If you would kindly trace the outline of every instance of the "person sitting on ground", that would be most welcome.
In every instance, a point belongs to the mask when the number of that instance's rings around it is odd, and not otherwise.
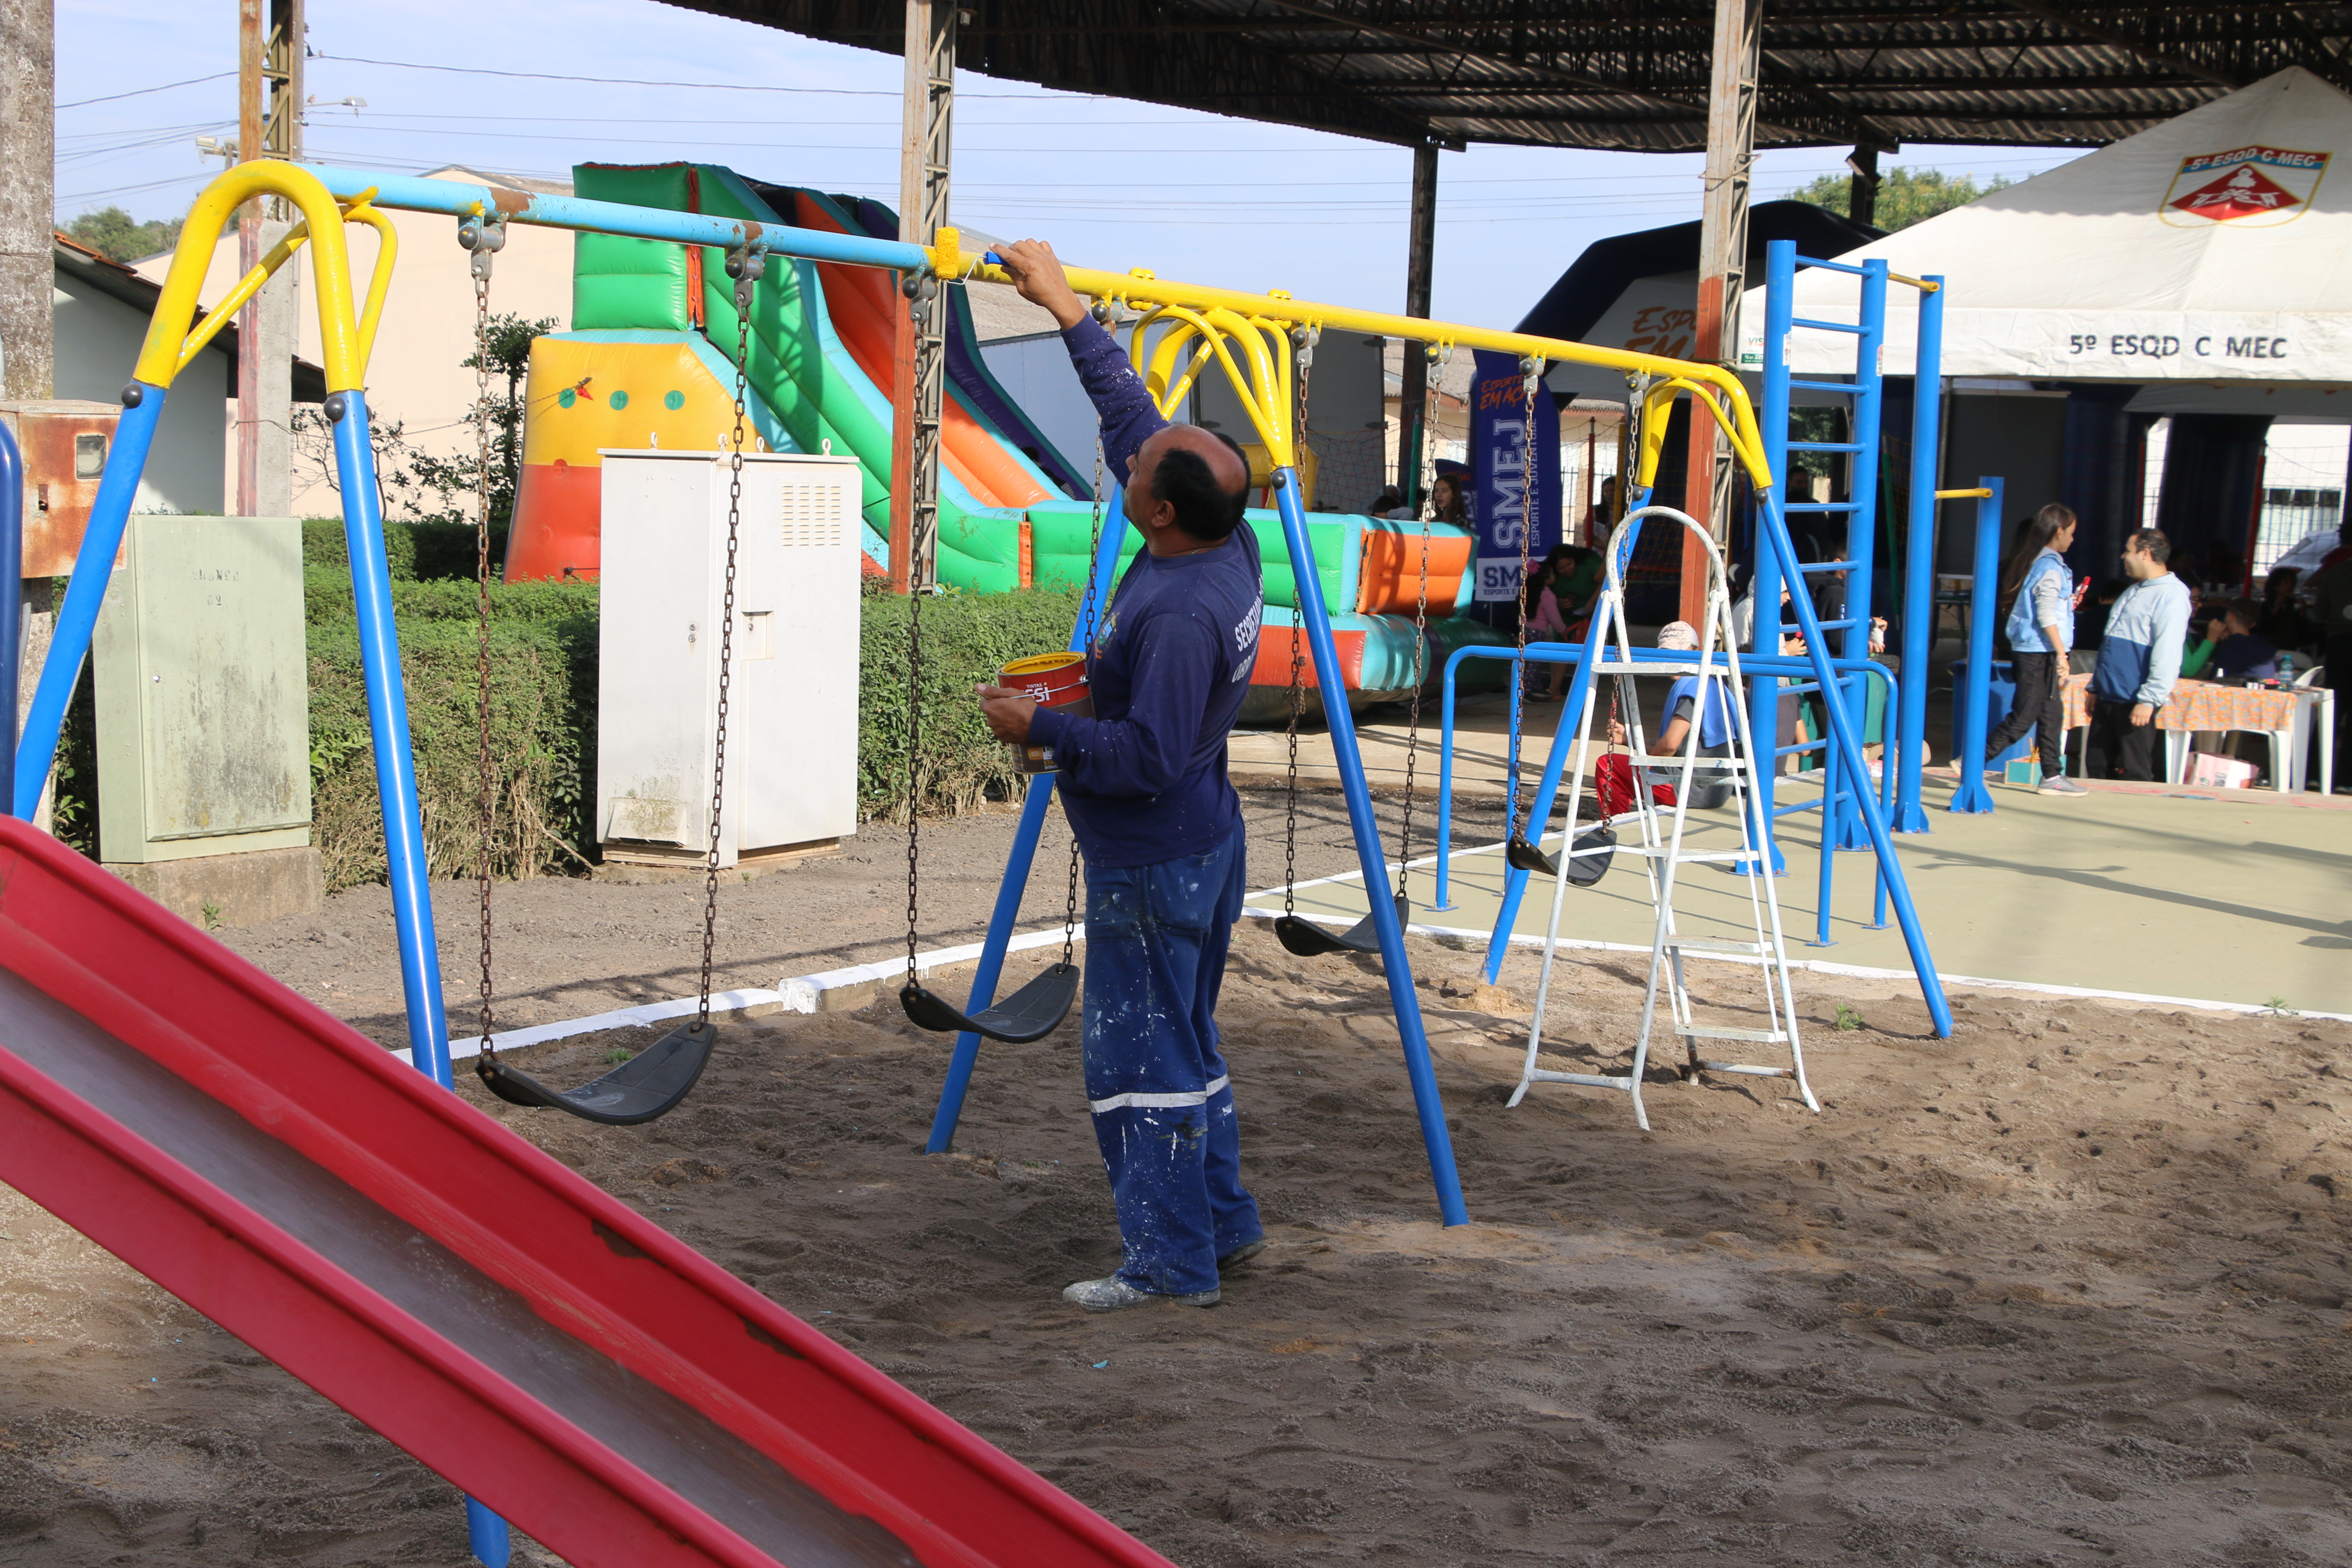
[[[2085,748],[2085,772],[2092,777],[2154,781],[2154,718],[2168,700],[2179,671],[2190,606],[2190,591],[2168,567],[2169,542],[2160,531],[2144,528],[2126,536],[2121,560],[2130,585],[2116,602],[2106,621],[2098,664],[2089,687],[2094,707]]]
[[[1569,639],[1570,628],[1562,612],[1561,593],[1575,547],[1559,544],[1530,569],[1522,605],[1529,642],[1562,642]],[[1558,663],[1529,664],[1526,675],[1528,699],[1538,701],[1555,700],[1565,668]]]
[[[1433,521],[1466,527],[1469,522],[1467,503],[1460,481],[1452,474],[1441,474],[1433,481],[1431,491],[1432,513]]]
[[[1396,517],[1406,510],[1403,494],[1398,487],[1391,485],[1386,487],[1375,497],[1367,509],[1368,514],[1375,518],[1389,519]]]
[[[2005,626],[2014,668],[2014,700],[2009,714],[1986,742],[1984,767],[2033,729],[2042,771],[2038,794],[2068,798],[2088,793],[2065,776],[2063,751],[2063,682],[2068,670],[2077,591],[2063,554],[2072,544],[2078,526],[2074,512],[2054,502],[2041,509],[2002,572],[1998,603],[2010,605]]]
[[[2183,677],[2218,679],[2273,679],[2277,676],[2277,647],[2254,629],[2262,617],[2262,606],[2250,597],[2232,600],[2219,617],[2207,623],[2202,641],[2186,652],[2181,668]]]
[[[1061,804],[1086,859],[1087,934],[1081,1052],[1085,1090],[1119,1222],[1123,1258],[1115,1274],[1070,1285],[1063,1299],[1103,1312],[1162,1300],[1205,1307],[1220,1300],[1221,1274],[1264,1249],[1258,1205],[1240,1183],[1238,1119],[1214,1011],[1246,885],[1244,827],[1228,773],[1227,742],[1255,666],[1264,604],[1256,535],[1243,523],[1250,473],[1241,448],[1219,432],[1166,422],[1119,347],[1072,290],[1049,246],[1028,239],[998,250],[1022,297],[1055,315],[1079,378],[1099,415],[1105,460],[1124,484],[1123,510],[1144,542],[1100,618],[1088,658],[1093,718],[1044,710],[1015,689],[980,687],[986,722],[999,739],[1053,747]]]

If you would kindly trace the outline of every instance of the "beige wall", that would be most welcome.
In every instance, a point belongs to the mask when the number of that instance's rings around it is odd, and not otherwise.
[[[472,352],[476,306],[467,254],[457,242],[457,218],[395,211],[390,215],[399,240],[393,281],[367,375],[366,392],[374,423],[400,422],[411,445],[441,457],[474,449],[475,373],[459,365]],[[516,225],[495,259],[489,302],[490,312],[556,320],[559,331],[570,327],[573,237],[567,231]],[[337,516],[341,501],[312,464],[297,458],[293,510],[302,516]],[[307,257],[297,257],[301,265],[299,356],[315,363],[322,360],[313,284]],[[217,249],[199,299],[208,308],[237,280],[237,246],[233,229]],[[376,259],[379,243],[373,228],[347,226],[356,288],[363,292]],[[226,492],[234,492],[234,386],[223,460]],[[140,264],[140,272],[159,281],[170,265],[168,255]],[[429,174],[480,182],[478,174]]]

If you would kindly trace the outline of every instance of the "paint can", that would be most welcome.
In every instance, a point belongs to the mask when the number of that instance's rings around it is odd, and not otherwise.
[[[1045,708],[1076,717],[1091,717],[1093,710],[1084,654],[1061,652],[1020,658],[1001,668],[999,685],[1018,690]],[[1013,745],[1017,770],[1027,774],[1055,772],[1053,750],[1049,745]]]

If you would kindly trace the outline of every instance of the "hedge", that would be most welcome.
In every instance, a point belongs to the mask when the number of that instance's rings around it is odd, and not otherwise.
[[[923,763],[919,773],[908,758],[909,602],[870,588],[861,603],[858,798],[861,817],[902,820],[911,800],[927,815],[960,812],[1021,784],[1009,750],[987,732],[971,689],[1013,658],[1066,647],[1080,601],[1077,593],[1043,590],[991,595],[946,595],[923,605]],[[496,584],[491,590],[493,816],[490,870],[500,878],[582,872],[596,857],[594,811],[598,588],[590,582]],[[473,877],[479,859],[474,535],[464,527],[398,525],[387,531],[393,593],[429,874],[437,877]],[[321,851],[330,891],[385,878],[386,867],[355,616],[340,522],[307,522],[304,533],[314,842]],[[59,784],[61,837],[94,855],[98,840],[86,679],[64,736]]]

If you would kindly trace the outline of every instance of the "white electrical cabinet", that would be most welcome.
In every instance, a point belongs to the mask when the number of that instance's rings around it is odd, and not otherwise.
[[[860,565],[861,473],[854,458],[751,453],[743,457],[720,854],[724,867],[819,850],[856,832]],[[606,859],[671,865],[699,863],[708,853],[731,470],[725,453],[635,449],[603,451],[597,823]]]

